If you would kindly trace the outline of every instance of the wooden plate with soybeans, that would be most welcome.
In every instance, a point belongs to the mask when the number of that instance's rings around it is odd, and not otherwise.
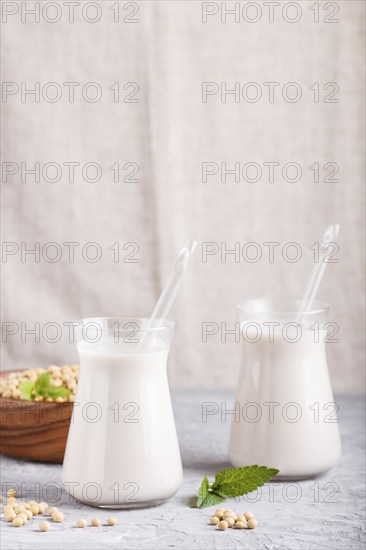
[[[2,371],[0,378],[0,412],[1,416],[0,431],[0,452],[11,457],[41,462],[63,463],[63,460],[78,380],[79,368],[77,364],[59,366],[51,365],[46,368],[40,368],[12,371]]]

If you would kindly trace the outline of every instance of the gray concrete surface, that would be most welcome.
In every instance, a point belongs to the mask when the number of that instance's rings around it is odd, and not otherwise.
[[[184,468],[184,479],[180,490],[169,502],[153,508],[110,512],[85,506],[71,500],[64,490],[55,503],[66,514],[63,524],[52,523],[50,532],[44,533],[37,530],[39,521],[35,519],[22,528],[16,528],[1,519],[1,550],[114,549],[268,549],[345,550],[365,548],[365,472],[364,403],[362,398],[338,398],[339,414],[343,445],[343,453],[340,463],[328,473],[316,479],[293,483],[275,482],[265,485],[260,492],[236,499],[228,499],[224,505],[240,512],[252,510],[260,523],[254,531],[229,529],[223,533],[208,524],[209,515],[216,507],[199,510],[189,507],[204,474],[212,478],[217,471],[227,466],[227,447],[230,423],[221,423],[219,416],[212,416],[204,425],[201,420],[201,405],[203,401],[233,401],[233,395],[202,392],[178,392],[173,395],[175,414]],[[1,457],[2,484],[9,482],[25,483],[31,500],[35,484],[61,483],[61,467],[57,465],[38,464]],[[77,517],[99,517],[103,522],[111,515],[117,516],[119,526],[78,529],[74,525]]]

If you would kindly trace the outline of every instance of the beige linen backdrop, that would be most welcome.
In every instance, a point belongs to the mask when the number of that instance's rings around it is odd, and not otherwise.
[[[115,2],[97,1],[102,17],[92,24],[98,10],[81,1],[75,8],[73,24],[64,2],[52,2],[37,22],[30,15],[22,22],[21,4],[33,10],[35,2],[10,2],[2,29],[3,77],[6,93],[2,103],[3,130],[2,229],[3,248],[2,271],[3,369],[11,369],[77,360],[75,346],[69,342],[66,323],[85,316],[149,315],[179,250],[188,237],[200,241],[170,316],[176,323],[169,362],[169,376],[173,387],[235,388],[242,350],[232,334],[223,343],[221,331],[202,341],[202,325],[209,322],[232,329],[237,320],[234,306],[244,298],[270,296],[300,296],[314,263],[314,243],[320,240],[327,223],[341,223],[337,263],[329,264],[318,296],[331,304],[330,321],[339,324],[338,343],[327,344],[331,378],[336,392],[360,392],[364,388],[363,231],[363,40],[364,2],[355,1],[319,3],[319,23],[310,2],[298,2],[302,15],[296,23],[286,22],[295,12],[282,15],[282,1],[272,23],[268,21],[268,8],[261,2],[262,17],[255,23],[229,16],[222,22],[219,11],[202,20],[202,9],[221,10],[221,2],[212,2],[209,8],[197,1],[121,2],[118,22]],[[219,172],[202,179],[203,162],[212,170],[257,162],[263,173],[257,182],[229,175],[223,183]],[[282,257],[297,252],[287,244],[296,241],[303,251],[297,263]],[[296,183],[293,166],[283,178],[282,169],[288,163],[297,163],[303,172]],[[220,96],[221,88],[233,89],[238,81],[241,95]],[[240,258],[219,253],[234,246],[239,242]],[[273,183],[269,181],[267,163],[278,162]],[[268,241],[277,243],[273,263],[268,258]],[[35,247],[40,245],[39,261],[24,251]],[[210,82],[211,96],[201,97],[204,82]],[[36,87],[40,86],[39,101],[25,91]],[[296,103],[284,98],[293,96],[300,87],[303,94]],[[40,178],[24,171],[34,167],[39,162]],[[218,243],[209,248],[215,253],[204,258],[205,243]],[[273,102],[268,100],[269,82],[275,82]],[[98,182],[94,164],[81,171],[87,163],[96,163],[102,173]],[[263,256],[256,263],[247,260],[260,250]],[[46,323],[57,323],[63,329],[58,342],[55,326]],[[250,165],[247,179],[254,179],[256,166]],[[35,327],[38,322],[40,336],[25,332]],[[74,182],[68,170],[74,161]],[[71,246],[74,242],[74,262],[69,257]],[[99,249],[100,261],[90,261]],[[283,88],[289,82],[297,82],[296,87]],[[340,166],[329,182],[335,164]],[[319,182],[313,179],[319,165]],[[249,10],[245,19],[256,17]],[[326,16],[339,22],[324,22]],[[61,253],[60,261],[49,260]],[[262,92],[257,102],[249,101]],[[103,94],[92,101],[99,89]],[[74,102],[68,97],[73,88]]]

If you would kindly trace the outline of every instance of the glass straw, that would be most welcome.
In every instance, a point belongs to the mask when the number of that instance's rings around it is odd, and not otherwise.
[[[155,325],[157,320],[159,320],[158,326],[166,319],[177,295],[182,283],[184,273],[188,264],[189,260],[197,245],[197,241],[191,240],[193,241],[187,241],[180,251],[169,277],[162,291],[151,315],[145,326],[142,327],[142,330],[146,330]],[[140,341],[140,346],[145,339],[146,332],[144,332]]]
[[[324,261],[327,256],[327,251],[326,249],[328,244],[335,241],[338,235],[340,228],[340,224],[335,224],[327,227],[322,240],[322,250],[319,257],[319,261],[314,266],[305,291],[298,314],[298,322],[302,322],[303,314],[311,310],[328,262]]]

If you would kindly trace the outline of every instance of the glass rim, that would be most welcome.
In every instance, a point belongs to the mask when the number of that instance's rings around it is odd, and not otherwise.
[[[77,329],[85,327],[87,323],[93,323],[98,324],[98,321],[111,321],[118,322],[116,321],[132,322],[141,321],[142,323],[147,322],[151,319],[146,317],[120,316],[107,316],[105,317],[89,317],[77,319],[74,323],[78,323]],[[139,328],[138,331],[142,333],[147,332],[151,332],[165,330],[174,328],[174,322],[166,319],[158,318],[154,320],[154,323],[161,321],[161,324],[158,326],[154,326],[147,328]],[[106,328],[101,325],[100,324],[98,329],[102,333],[113,333],[117,331],[120,332],[127,332],[129,329],[121,327],[115,328]],[[90,326],[90,331],[92,328]]]
[[[312,309],[308,311],[301,310],[294,307],[286,309],[286,308],[277,307],[265,310],[253,309],[254,304],[262,303],[267,304],[285,302],[290,302],[293,304],[302,303],[302,298],[284,297],[270,298],[252,298],[246,299],[235,306],[238,311],[247,311],[248,313],[260,315],[263,314],[290,315],[295,315],[300,314],[303,316],[309,316],[323,313],[331,308],[330,307],[329,303],[318,300],[314,300]]]

